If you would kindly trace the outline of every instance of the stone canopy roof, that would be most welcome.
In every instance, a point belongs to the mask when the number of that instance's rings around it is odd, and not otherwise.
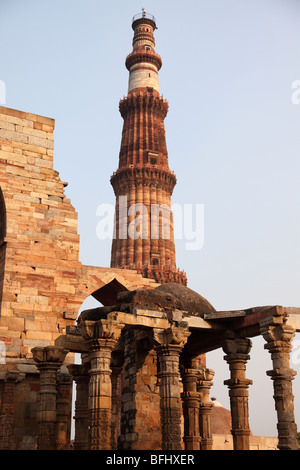
[[[118,294],[117,299],[119,302],[117,305],[100,307],[82,312],[78,319],[78,323],[86,320],[95,321],[106,317],[108,313],[116,311],[132,313],[134,309],[145,309],[167,313],[176,310],[182,311],[185,315],[202,317],[208,313],[212,313],[216,311],[212,305],[203,297],[199,294],[191,289],[183,285],[175,283],[167,283],[159,286],[154,289],[142,289],[131,291],[123,291]]]

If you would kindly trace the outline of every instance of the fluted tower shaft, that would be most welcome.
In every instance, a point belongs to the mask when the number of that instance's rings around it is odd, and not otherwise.
[[[135,269],[145,277],[152,278],[161,283],[168,282],[177,282],[186,285],[186,276],[176,268],[175,249],[171,197],[176,181],[175,173],[169,169],[164,120],[168,111],[168,102],[160,96],[158,72],[162,65],[162,60],[155,50],[154,32],[156,28],[155,18],[144,12],[133,19],[132,27],[134,31],[133,50],[126,58],[126,66],[129,71],[128,96],[120,101],[119,110],[124,121],[119,158],[119,167],[110,179],[116,197],[115,226],[111,257],[111,267]]]

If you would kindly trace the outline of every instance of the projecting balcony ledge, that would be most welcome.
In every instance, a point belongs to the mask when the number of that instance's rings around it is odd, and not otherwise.
[[[156,66],[158,71],[161,69],[162,65],[162,60],[160,56],[155,52],[151,50],[141,49],[137,49],[128,55],[125,62],[126,68],[130,71],[131,67],[137,63],[150,63]]]
[[[132,19],[132,29],[134,30],[139,23],[146,24],[150,24],[153,28],[154,30],[157,29],[155,17],[151,14],[146,13],[145,9],[144,11],[143,9],[142,13],[139,13],[135,15]]]

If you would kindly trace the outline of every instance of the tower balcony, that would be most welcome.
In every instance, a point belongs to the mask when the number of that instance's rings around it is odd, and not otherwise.
[[[138,46],[134,51],[129,54],[126,58],[125,64],[127,69],[130,71],[131,67],[136,64],[141,63],[148,63],[152,64],[156,67],[158,72],[161,69],[162,65],[162,60],[159,54],[158,54],[150,49],[152,48],[147,48],[147,46]]]
[[[147,12],[143,9],[142,13],[139,13],[135,15],[132,19],[132,29],[134,30],[137,26],[139,24],[150,24],[153,28],[153,30],[157,29],[156,24],[156,20],[154,16],[152,14],[146,13]]]

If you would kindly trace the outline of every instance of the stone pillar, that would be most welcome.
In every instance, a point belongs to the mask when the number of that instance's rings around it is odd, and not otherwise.
[[[249,422],[248,399],[248,386],[253,382],[245,378],[246,363],[250,358],[249,354],[252,344],[251,339],[236,337],[233,332],[228,332],[223,344],[223,349],[226,354],[224,358],[229,363],[230,373],[230,379],[225,381],[224,384],[228,385],[231,409],[232,423],[232,430],[234,450],[250,450],[250,431]]]
[[[198,390],[200,396],[199,419],[200,430],[201,444],[201,450],[212,450],[213,445],[213,441],[211,429],[211,410],[214,405],[210,402],[209,398],[209,394],[211,386],[213,385],[212,380],[214,376],[214,371],[210,369],[206,368],[199,371],[199,375]]]
[[[124,352],[124,374],[122,377],[122,402],[121,425],[121,434],[119,440],[119,446],[120,450],[157,450],[161,449],[161,444],[160,399],[157,381],[157,356],[153,344],[153,336],[151,330],[139,330],[135,328],[127,329],[123,336]]]
[[[57,372],[65,360],[66,355],[69,351],[63,348],[54,346],[49,346],[45,347],[37,347],[32,349],[33,357],[40,372],[39,412],[38,413],[38,450],[56,450],[56,407],[57,385]]]
[[[90,353],[91,368],[89,372],[90,376],[89,389],[89,427],[90,431],[89,442],[89,446],[90,450],[111,450],[111,421],[112,401],[111,372],[110,365],[112,352],[116,346],[121,333],[121,330],[124,325],[109,319],[103,319],[98,321],[85,321],[81,326],[83,336],[86,340]]]
[[[67,374],[58,374],[57,379],[57,387],[56,410],[56,450],[70,450],[70,433],[71,417],[72,395],[72,379],[71,375]]]
[[[89,388],[89,369],[87,365],[88,364],[80,365],[73,364],[68,366],[68,369],[74,380],[76,384],[75,414],[74,416],[75,424],[75,429],[74,450],[88,450],[88,410]]]
[[[117,450],[118,446],[118,437],[120,426],[121,401],[120,390],[120,376],[122,369],[123,360],[123,356],[116,354],[112,354],[111,368],[112,372],[111,376],[112,392],[112,405],[111,410],[112,414],[111,425],[111,450]]]
[[[199,417],[200,394],[197,390],[197,384],[199,372],[197,369],[184,369],[182,374],[183,390],[181,396],[183,403],[184,425],[184,435],[183,439],[185,446],[185,450],[200,450]]]
[[[162,450],[181,450],[181,399],[179,364],[179,357],[183,347],[185,344],[190,333],[186,329],[178,327],[172,327],[165,330],[154,330],[154,338],[157,343],[156,350],[159,359],[160,369],[160,403],[161,413],[162,435]]]
[[[16,450],[16,444],[13,430],[14,424],[14,415],[15,401],[14,396],[16,383],[24,378],[24,374],[21,374],[17,371],[8,371],[5,376],[3,385],[1,405],[0,420],[0,450]]]
[[[294,397],[292,391],[292,381],[297,372],[290,368],[289,360],[292,347],[291,342],[295,334],[295,329],[284,323],[282,317],[276,318],[268,318],[260,322],[261,333],[266,341],[265,348],[270,352],[273,364],[273,370],[267,371],[267,375],[269,375],[273,381],[275,406],[277,413],[277,417],[278,421],[277,425],[279,442],[278,446],[280,450],[299,450],[299,446],[297,438],[297,426],[295,422],[294,411]]]

